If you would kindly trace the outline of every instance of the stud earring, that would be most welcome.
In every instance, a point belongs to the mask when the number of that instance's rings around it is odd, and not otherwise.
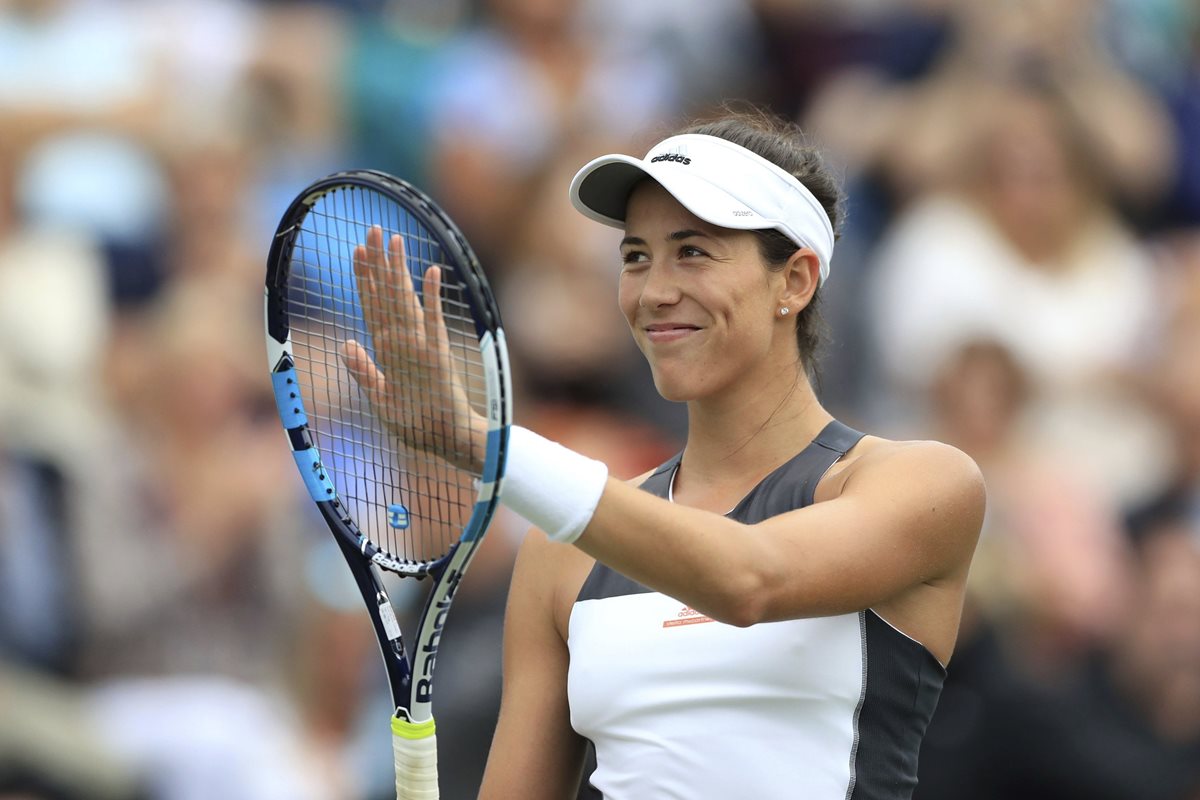
[[[782,307],[780,310],[780,314],[781,316],[785,316],[789,313],[789,309],[786,307]]]

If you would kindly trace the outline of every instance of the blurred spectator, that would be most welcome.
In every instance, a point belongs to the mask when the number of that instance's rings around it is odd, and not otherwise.
[[[259,378],[261,358],[245,344],[262,337],[253,315],[254,298],[229,293],[220,283],[179,283],[144,322],[119,343],[126,366],[114,372],[109,392],[116,414],[106,452],[124,452],[122,463],[109,466],[104,477],[105,493],[124,499],[120,509],[105,507],[106,517],[86,561],[99,567],[83,577],[90,592],[91,666],[99,675],[131,673],[155,674],[202,670],[268,683],[276,680],[285,637],[263,638],[263,628],[287,632],[295,566],[288,557],[295,547],[274,548],[274,543],[295,540],[298,524],[294,497],[279,487],[293,487],[289,453],[279,446],[273,399]]]
[[[91,237],[104,260],[108,290],[117,306],[138,302],[157,291],[165,271],[159,254],[160,238],[171,201],[160,161],[137,138],[94,131],[53,135],[28,149],[17,189],[20,206],[29,227]]]
[[[309,730],[290,721],[298,712],[293,691],[304,588],[302,566],[308,531],[320,531],[316,523],[303,517],[286,449],[280,448],[272,396],[259,380],[261,356],[246,344],[260,338],[255,299],[211,276],[176,278],[150,311],[127,319],[116,341],[108,394],[114,410],[104,448],[91,456],[88,487],[97,500],[88,510],[99,517],[75,531],[81,556],[79,585],[85,596],[83,674],[93,685],[91,712],[108,743],[147,777],[158,798],[334,798],[305,750]],[[253,749],[229,739],[229,730],[255,730]],[[163,725],[164,707],[188,718],[187,726]],[[115,452],[122,456],[97,470],[96,461]]]
[[[223,114],[252,50],[254,16],[247,5],[236,0],[97,3],[69,0],[30,3],[18,0],[0,20],[0,74],[0,117],[11,145],[23,155],[21,200],[31,221],[69,226],[94,238],[106,257],[117,302],[141,301],[158,289],[165,268],[160,259],[163,228],[170,211],[166,180],[153,142],[171,140],[185,130],[202,130]]]
[[[1170,177],[1167,196],[1161,206],[1154,209],[1155,215],[1143,220],[1149,228],[1160,229],[1200,224],[1200,6],[1185,0],[1152,0],[1148,2],[1113,0],[1121,9],[1112,32],[1118,51],[1146,82],[1163,96],[1172,124],[1178,164]]]
[[[164,284],[155,288],[169,295],[175,283],[221,287],[240,303],[242,316],[252,316],[248,297],[254,296],[263,279],[265,264],[261,241],[273,232],[276,219],[264,231],[262,217],[250,208],[253,201],[259,199],[262,175],[255,142],[235,118],[226,118],[200,130],[182,131],[159,149],[171,192],[170,217],[163,227],[171,242],[157,257],[163,269]]]
[[[8,800],[152,800],[153,796],[135,769],[105,742],[87,711],[88,693],[83,689],[48,678],[38,672],[16,668],[0,660],[0,796]]]
[[[1194,25],[1199,21],[1195,5],[1188,0],[1104,0],[1105,12],[1101,25],[1102,40],[1112,55],[1113,59],[1132,75],[1150,86],[1161,87],[1170,83],[1178,73],[1180,67],[1187,64],[1193,43]]]
[[[989,509],[971,580],[971,599],[1005,636],[1020,640],[1017,659],[1023,672],[1052,684],[1079,665],[1081,658],[1105,647],[1120,628],[1128,587],[1129,558],[1118,508],[1096,484],[1065,466],[1059,454],[1041,442],[1026,417],[1033,397],[1027,375],[1001,343],[981,340],[967,343],[947,360],[935,379],[931,407],[934,415],[930,435],[961,448],[977,460],[988,484]]]
[[[579,0],[488,0],[486,24],[467,31],[447,46],[436,80],[430,159],[432,191],[464,230],[485,264],[502,263],[510,248],[510,231],[518,224],[528,201],[531,182],[560,146],[578,136],[634,138],[679,112],[680,91],[662,57],[652,50],[623,51],[624,41],[597,39],[578,26]]]
[[[251,687],[212,677],[181,676],[154,680],[136,678],[99,685],[82,710],[104,744],[139,777],[151,797],[166,800],[205,800],[216,797],[232,800],[321,800],[335,796],[322,784],[313,762],[306,758],[290,708],[277,698]]]
[[[63,130],[105,127],[121,129],[139,128],[153,118],[158,100],[156,71],[152,67],[128,4],[98,4],[72,0],[8,0],[0,20],[0,117],[5,120],[6,137],[21,146]]]
[[[1147,743],[1162,752],[1164,782],[1171,781],[1200,795],[1200,550],[1194,530],[1162,528],[1140,545],[1141,559],[1135,598],[1127,627],[1114,650],[1107,677],[1120,703],[1119,710]]]
[[[248,161],[252,169],[243,214],[260,237],[269,237],[289,202],[299,190],[317,178],[341,169],[370,165],[345,163],[346,102],[342,95],[349,23],[344,13],[328,4],[306,3],[262,3],[252,49],[234,91],[223,111],[241,125],[232,129],[234,134],[244,134],[248,142],[235,135],[235,144],[249,146]],[[241,1],[243,10],[251,6]],[[216,128],[220,135],[228,131]]]
[[[431,125],[439,102],[438,89],[443,49],[452,41],[467,18],[471,3],[466,0],[388,0],[385,14],[357,19],[349,26],[340,92],[344,103],[348,163],[379,169],[400,176],[419,187],[431,187],[429,158],[432,145]]]
[[[805,126],[844,163],[850,188],[850,211],[839,249],[838,270],[849,279],[832,284],[827,306],[834,331],[844,330],[839,352],[848,360],[874,372],[878,353],[860,333],[872,325],[857,288],[860,281],[871,282],[874,265],[866,256],[898,214],[905,213],[909,205],[960,187],[964,172],[979,161],[979,113],[988,113],[993,94],[1005,86],[1037,86],[1072,118],[1072,142],[1091,154],[1089,191],[1101,192],[1108,207],[1136,219],[1143,228],[1167,190],[1176,162],[1168,116],[1159,97],[1123,72],[1104,45],[1102,29],[1117,13],[1105,2],[1037,0],[1015,3],[970,3],[957,0],[914,0],[900,3],[857,3],[836,13],[820,2],[802,4],[818,8],[841,37],[833,57],[839,69],[818,72],[810,98],[795,109]],[[865,415],[878,418],[881,409],[870,407],[870,397],[879,389],[860,373],[833,371],[834,398]],[[768,8],[793,6],[764,2]]]
[[[1118,599],[1126,605],[1107,647],[1092,651],[1072,669],[1058,670],[1054,676],[1030,671],[1030,658],[1039,648],[1014,636],[1009,621],[984,619],[966,628],[922,751],[917,800],[962,798],[964,786],[979,800],[1013,798],[1072,800],[1193,800],[1200,795],[1200,553],[1187,537],[1162,535],[1142,547],[1139,559],[1127,561],[1132,588]],[[1005,565],[1013,574],[1021,573],[1027,552]],[[1078,549],[1061,554],[1072,559],[1087,551]]]
[[[93,400],[100,360],[106,346],[110,322],[103,262],[94,241],[69,229],[21,227],[0,241],[0,384],[5,388],[0,398],[0,439],[10,446],[53,457],[55,461],[71,460],[88,449],[88,441],[94,441],[100,408]]]
[[[909,81],[926,74],[952,34],[952,14],[959,0],[857,0],[848,3],[829,0],[752,0],[766,41],[764,59],[767,66],[758,77],[757,97],[786,116],[805,115],[813,104],[837,99],[844,93],[852,103],[857,95],[849,89],[867,74],[872,85],[877,81]],[[873,135],[865,126],[842,131],[851,137],[831,136],[828,140],[836,146],[849,146]],[[865,115],[859,119],[877,119],[870,104],[857,110]],[[826,84],[839,86],[834,92],[825,92]]]
[[[58,222],[43,219],[34,225],[18,206],[17,170],[0,167],[0,197],[12,199],[10,204],[0,199],[0,610],[0,658],[61,676],[77,676],[80,667],[78,650],[83,632],[77,530],[87,514],[79,489],[85,473],[86,456],[94,452],[103,413],[94,400],[98,383],[97,365],[108,338],[109,322],[103,260],[94,240]]]
[[[979,106],[978,92],[996,84],[1038,84],[1057,97],[1075,119],[1077,143],[1094,155],[1092,167],[1098,184],[1108,187],[1120,207],[1153,205],[1162,195],[1175,165],[1169,122],[1161,101],[1114,64],[1098,35],[1107,11],[1105,4],[1082,0],[1029,0],[1019,3],[945,3],[950,33],[928,72],[915,81],[896,81],[883,70],[871,67],[846,69],[824,84],[805,116],[820,134],[841,149],[853,170],[879,169],[889,189],[900,201],[956,183],[962,164],[976,148],[972,115],[963,111]]]
[[[1131,512],[1131,531],[1136,538],[1150,537],[1159,529],[1190,531],[1194,540],[1200,543],[1200,369],[1196,369],[1200,361],[1200,236],[1194,234],[1165,249],[1162,264],[1166,273],[1160,303],[1161,327],[1156,350],[1150,358],[1151,369],[1146,372],[1150,395],[1170,435],[1172,446],[1168,463],[1171,468],[1156,494]]]
[[[50,674],[66,676],[76,673],[81,614],[78,605],[78,572],[71,534],[68,499],[62,471],[51,462],[13,452],[0,452],[0,603],[6,610],[0,621],[0,657],[10,663],[34,667]]]
[[[660,0],[651,4],[634,0],[581,0],[579,26],[599,45],[604,58],[651,58],[669,70],[682,109],[694,114],[727,98],[759,97],[763,90],[761,84],[766,63],[763,57],[765,36],[751,0]]]
[[[1029,383],[1016,361],[998,342],[970,342],[948,360],[937,376],[933,396],[934,436],[962,447],[979,461],[989,487],[988,517],[973,569],[960,643],[921,754],[918,800],[958,799],[967,785],[973,798],[1144,798],[1148,800],[1191,800],[1199,777],[1193,739],[1180,742],[1159,733],[1147,713],[1128,709],[1140,700],[1128,690],[1153,685],[1148,670],[1167,664],[1182,665],[1176,675],[1192,675],[1191,642],[1200,632],[1187,604],[1170,610],[1143,589],[1144,570],[1127,545],[1111,500],[1053,458],[1023,424],[1030,397]],[[1112,679],[1107,653],[1147,671],[1134,679]],[[1153,628],[1177,632],[1170,648],[1145,646]]]
[[[953,188],[915,200],[893,223],[880,246],[871,286],[871,309],[885,390],[896,389],[912,408],[921,406],[933,374],[963,342],[982,337],[1000,341],[1028,374],[1035,393],[1032,412],[1047,445],[1071,456],[1077,469],[1090,471],[1124,502],[1148,492],[1162,474],[1146,464],[1161,455],[1161,433],[1127,380],[1136,368],[1138,350],[1147,331],[1155,285],[1150,259],[1131,233],[1114,215],[1097,178],[1094,158],[1072,114],[1057,95],[1027,84],[977,86],[972,101],[959,107],[974,133]]]

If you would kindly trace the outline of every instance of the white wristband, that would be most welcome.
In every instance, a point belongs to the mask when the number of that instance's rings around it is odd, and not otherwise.
[[[520,426],[511,426],[501,500],[508,507],[544,531],[551,540],[569,544],[577,540],[590,521],[606,484],[608,469],[602,462],[581,455]]]

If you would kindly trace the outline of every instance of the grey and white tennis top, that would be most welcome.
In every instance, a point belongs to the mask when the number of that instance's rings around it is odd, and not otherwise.
[[[918,749],[942,687],[945,670],[925,647],[896,630],[871,610],[837,616],[766,623],[740,628],[717,622],[598,563],[581,589],[570,616],[568,692],[572,727],[595,745],[596,765],[589,782],[608,800],[654,800],[712,798],[747,800],[907,800],[915,789]],[[759,483],[727,516],[748,524],[812,503],[817,481],[863,435],[834,421],[806,448]],[[678,455],[656,470],[640,487],[667,498]]]

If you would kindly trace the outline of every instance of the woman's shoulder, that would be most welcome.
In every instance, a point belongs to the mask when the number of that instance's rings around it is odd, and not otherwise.
[[[549,614],[547,618],[565,642],[569,625],[570,612],[585,580],[595,564],[595,560],[577,548],[554,543],[538,528],[530,528],[518,550],[510,593],[528,597],[534,606],[543,608]]]
[[[962,495],[966,497],[983,497],[983,476],[976,462],[965,452],[951,445],[935,440],[895,440],[867,434],[828,472],[818,489],[817,500],[840,496],[861,486],[864,491],[879,490],[912,486],[914,491],[939,495]]]
[[[840,471],[819,484],[816,500],[832,500],[846,503],[871,524],[890,528],[910,546],[928,554],[933,574],[964,575],[981,531],[986,507],[986,488],[981,470],[970,456],[956,447],[934,440],[891,440],[868,435],[851,451]]]

